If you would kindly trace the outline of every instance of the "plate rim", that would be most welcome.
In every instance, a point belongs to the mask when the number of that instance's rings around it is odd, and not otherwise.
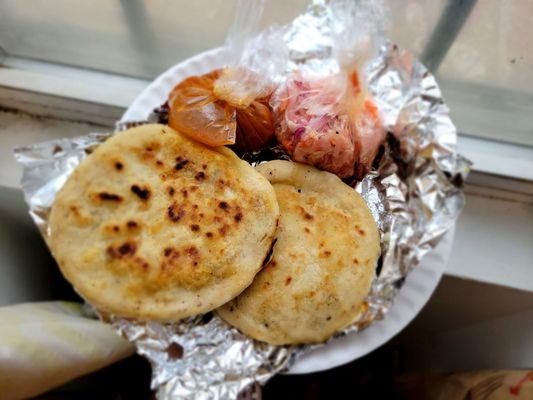
[[[398,293],[392,305],[385,318],[372,324],[361,332],[354,332],[342,337],[332,339],[324,345],[311,350],[296,360],[285,374],[304,374],[322,371],[337,367],[353,361],[366,355],[383,345],[404,329],[418,314],[431,297],[442,277],[448,261],[453,241],[455,224],[444,236],[436,248],[432,249],[408,275],[405,283]],[[222,46],[199,53],[171,67],[157,77],[139,93],[124,113],[118,123],[147,119],[154,108],[160,106],[166,99],[170,91],[175,85],[188,76],[205,73],[225,65],[225,53]],[[420,291],[420,280],[426,280],[422,286],[426,291]]]

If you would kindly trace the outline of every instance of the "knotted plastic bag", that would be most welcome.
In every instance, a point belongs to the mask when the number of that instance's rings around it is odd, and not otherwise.
[[[226,51],[229,62],[227,67],[222,70],[216,70],[204,75],[187,78],[175,87],[169,96],[169,125],[179,131],[209,146],[234,145],[235,149],[241,152],[255,151],[265,147],[274,137],[274,128],[272,112],[269,104],[271,95],[282,72],[286,68],[287,58],[280,32],[272,28],[256,36],[257,25],[263,9],[264,1],[237,1],[235,21],[226,41]]]
[[[313,15],[304,15],[296,24],[297,30],[285,32],[293,59],[299,60],[294,54],[300,54],[303,61],[294,63],[286,80],[280,85],[271,98],[271,105],[274,111],[277,139],[294,161],[310,164],[344,178],[353,176],[362,177],[369,169],[386,133],[382,126],[379,114],[364,84],[364,68],[367,60],[374,54],[383,18],[380,12],[379,3],[362,1],[332,0],[329,4],[313,3],[316,8],[324,7],[328,12],[328,19],[321,29],[334,33],[328,36],[331,40],[313,48],[305,48],[306,32],[301,26],[312,25],[309,20]]]

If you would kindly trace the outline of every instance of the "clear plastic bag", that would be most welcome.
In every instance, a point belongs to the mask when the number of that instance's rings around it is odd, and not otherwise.
[[[222,70],[217,70],[201,76],[190,77],[177,85],[169,95],[169,125],[174,128],[205,144],[212,146],[233,144],[235,149],[241,152],[255,151],[264,147],[274,138],[274,129],[272,113],[269,105],[270,97],[276,86],[275,82],[286,67],[287,57],[279,31],[272,29],[256,35],[257,27],[264,5],[264,0],[242,1],[237,1],[235,22],[229,33],[226,43],[226,52],[230,63]]]
[[[383,24],[382,7],[379,2],[344,0],[332,0],[328,6],[319,1],[314,2],[313,7],[327,7],[329,16],[320,24],[310,23],[309,18],[314,18],[313,14],[303,16],[292,25],[296,27],[294,35],[289,29],[285,34],[293,60],[292,71],[285,82],[281,84],[272,97],[271,104],[274,111],[277,139],[294,161],[303,162],[334,173],[343,178],[355,175],[360,177],[370,169],[373,160],[386,134],[375,106],[363,83],[365,62],[373,55]],[[330,40],[318,41],[319,45],[313,48],[305,44],[306,34],[316,38],[322,35]],[[312,32],[301,27],[320,26],[320,30]]]
[[[214,83],[221,73],[219,69],[204,75],[189,77],[176,86],[169,95],[169,125],[175,129],[207,145],[216,146],[235,143],[236,131],[236,113],[235,108],[225,102],[218,100],[214,92]]]
[[[294,161],[310,164],[344,177],[353,175],[355,160],[354,126],[350,120],[347,105],[344,100],[346,83],[343,75],[339,74],[335,76],[314,79],[306,78],[297,73],[286,81],[278,90],[272,100],[273,107],[276,111],[276,133],[277,139]]]
[[[384,8],[379,1],[361,0],[313,0],[309,9],[322,12],[308,12],[296,18],[291,24],[257,33],[264,4],[263,0],[237,1],[235,21],[226,41],[226,53],[230,62],[225,68],[201,76],[188,78],[174,88],[169,97],[169,125],[209,146],[230,145],[241,153],[256,151],[266,147],[275,137],[294,161],[310,164],[344,178],[355,176],[360,177],[369,170],[385,134],[379,115],[363,83],[365,63],[374,53],[384,17],[380,11]]]

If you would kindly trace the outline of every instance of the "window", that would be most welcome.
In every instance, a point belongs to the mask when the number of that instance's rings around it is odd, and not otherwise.
[[[533,3],[525,0],[508,1],[504,0],[464,1],[440,0],[387,0],[391,10],[391,39],[420,57],[436,74],[459,131],[464,134],[533,147],[533,57],[529,51],[533,43],[533,25],[529,20],[533,12]],[[222,45],[228,28],[232,21],[235,0],[92,0],[3,0],[0,4],[0,62],[7,66],[15,64],[17,60],[37,60],[151,80],[170,66],[201,51]],[[308,0],[266,0],[264,22],[286,23],[306,7]]]
[[[235,0],[197,0],[193,1],[177,0],[38,0],[34,1],[2,0],[0,4],[0,45],[8,55],[71,65],[143,78],[152,79],[176,63],[197,53],[223,44],[229,26],[232,22]],[[284,23],[305,9],[308,0],[287,1],[281,0],[267,0],[264,21]]]

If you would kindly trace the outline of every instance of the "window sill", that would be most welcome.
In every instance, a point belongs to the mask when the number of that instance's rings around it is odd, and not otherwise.
[[[459,151],[475,163],[466,186],[466,207],[458,223],[454,248],[447,271],[448,275],[525,290],[533,291],[533,276],[530,271],[533,251],[530,241],[533,236],[533,148],[461,135],[459,139]],[[39,124],[31,129],[32,134],[22,135],[25,130],[17,126],[18,136],[6,135],[11,126],[0,126],[0,131],[5,130],[4,135],[0,135],[2,153],[2,172],[0,176],[0,186],[16,187],[21,172],[9,153],[13,146],[51,139],[58,136],[76,136],[89,132],[110,129],[141,90],[147,85],[147,81],[58,66],[38,72],[24,70],[18,61],[12,60],[9,68],[0,68],[0,107],[19,109],[27,113],[52,118],[38,120]],[[37,123],[34,117],[22,114],[19,118],[34,119],[26,123]],[[12,116],[13,122],[18,117]]]
[[[0,107],[22,110],[28,113],[73,121],[92,123],[112,127],[135,98],[149,83],[149,81],[135,78],[30,60],[8,57],[0,68]],[[460,152],[474,163],[473,169],[478,172],[533,182],[533,147],[495,141],[461,134],[458,143]]]
[[[63,119],[73,121],[78,121],[113,126],[136,96],[148,85],[149,81],[128,77],[35,61],[8,57],[0,68],[0,106],[5,108],[21,110],[31,114]]]

